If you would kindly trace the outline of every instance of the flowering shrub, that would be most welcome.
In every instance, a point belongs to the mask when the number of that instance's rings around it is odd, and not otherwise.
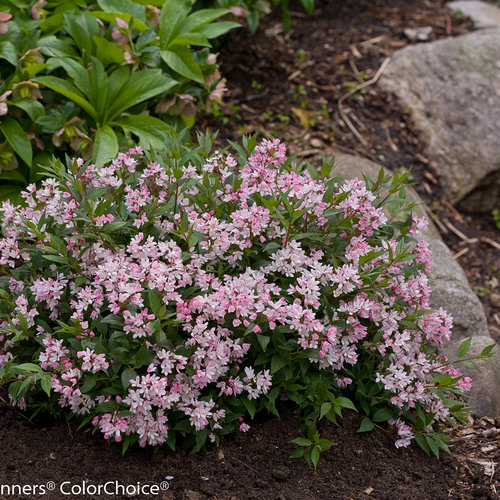
[[[286,159],[285,145],[274,139],[255,146],[255,138],[245,140],[236,157],[226,150],[210,155],[211,139],[207,134],[198,148],[186,150],[174,143],[165,158],[154,158],[137,146],[119,155],[104,168],[77,159],[66,168],[56,162],[51,178],[26,188],[22,207],[4,201],[1,211],[4,236],[0,240],[0,321],[0,378],[8,385],[12,403],[22,408],[66,408],[84,424],[90,423],[107,438],[143,446],[167,443],[174,449],[179,436],[185,445],[197,450],[220,435],[249,429],[248,421],[260,410],[276,414],[293,404],[302,411],[309,438],[298,438],[296,456],[303,455],[314,464],[329,442],[319,439],[315,423],[324,417],[335,422],[343,407],[361,410],[366,416],[360,431],[386,422],[395,429],[396,446],[407,446],[414,436],[425,450],[445,448],[445,435],[434,428],[441,422],[464,419],[465,404],[455,397],[471,383],[434,350],[450,337],[452,318],[443,310],[428,310],[430,253],[426,242],[414,239],[426,223],[407,212],[402,177],[342,181],[329,177],[330,166],[323,165],[321,174]]]

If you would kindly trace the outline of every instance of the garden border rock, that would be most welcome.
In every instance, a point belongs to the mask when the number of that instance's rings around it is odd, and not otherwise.
[[[420,217],[424,215],[429,222],[428,230],[423,234],[423,238],[427,241],[432,252],[432,265],[430,271],[430,278],[433,285],[433,291],[431,295],[431,306],[436,309],[441,307],[447,310],[454,318],[452,339],[444,346],[443,351],[450,359],[457,358],[459,345],[467,338],[472,337],[471,354],[478,354],[484,347],[495,343],[489,333],[485,313],[479,300],[470,287],[465,274],[441,238],[437,229],[427,215],[424,209],[420,207],[415,210]],[[464,373],[473,379],[473,388],[467,396],[467,401],[473,408],[473,414],[479,416],[500,416],[500,350],[497,346],[493,352],[493,358],[477,362],[482,371],[477,371],[465,368]],[[335,166],[332,175],[348,178],[361,177],[365,175],[376,178],[381,166],[367,159],[343,153],[335,153]],[[423,205],[424,203],[415,191],[409,187],[408,197]]]

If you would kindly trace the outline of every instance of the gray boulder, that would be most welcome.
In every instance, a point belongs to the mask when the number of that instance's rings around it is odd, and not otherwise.
[[[462,0],[458,1],[453,1],[448,3],[447,6],[453,13],[463,15],[471,19],[473,24],[476,29],[482,29],[496,27],[500,27],[500,9],[493,5],[483,1],[469,0]]]
[[[438,164],[442,183],[451,202],[460,204],[467,210],[477,212],[488,212],[498,207],[500,200],[500,142],[498,138],[498,125],[500,121],[500,29],[488,29],[453,38],[415,46],[409,46],[395,52],[391,61],[379,81],[381,88],[396,94],[405,109],[412,109],[412,119],[427,143],[427,152]]]
[[[471,352],[480,351],[486,346],[495,343],[489,333],[485,313],[479,300],[470,287],[464,272],[442,240],[434,224],[429,221],[429,228],[422,237],[427,241],[432,252],[432,266],[429,274],[433,287],[431,298],[431,306],[436,309],[442,307],[452,315],[454,320],[452,339],[444,349],[444,353],[451,359],[456,359],[459,345],[467,338],[473,338]],[[497,346],[492,363],[481,362],[481,372],[467,370],[466,375],[473,379],[473,389],[467,396],[468,403],[473,407],[475,415],[500,416],[500,350]],[[341,153],[335,153],[335,166],[332,175],[348,178],[361,177],[365,175],[376,178],[381,166],[369,160]],[[408,189],[408,197],[425,205],[414,190]],[[424,209],[415,210],[419,216],[426,215]]]

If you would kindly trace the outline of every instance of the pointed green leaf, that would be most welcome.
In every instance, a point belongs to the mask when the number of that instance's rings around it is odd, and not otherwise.
[[[94,49],[93,36],[99,34],[99,25],[96,19],[88,13],[79,11],[64,12],[64,27],[73,39],[78,47],[88,55],[92,54]]]
[[[21,99],[14,101],[9,101],[9,106],[14,106],[19,108],[26,112],[27,114],[33,122],[45,114],[45,109],[43,105],[38,101],[27,98]]]
[[[118,140],[115,133],[108,125],[98,128],[95,138],[93,153],[94,162],[100,166],[104,164],[116,156],[119,149]]]
[[[195,33],[201,34],[208,39],[218,38],[219,37],[233,29],[241,27],[241,24],[235,22],[227,21],[220,21],[222,22],[213,23],[204,25],[194,30]]]
[[[139,142],[146,150],[151,148],[156,150],[165,149],[167,144],[166,137],[170,135],[175,135],[175,130],[164,122],[157,118],[145,115],[131,115],[125,116],[111,123],[117,125],[123,128],[125,132],[131,132],[139,137]]]
[[[0,120],[0,130],[3,134],[10,145],[13,149],[29,167],[32,163],[32,146],[26,134],[18,122],[10,116],[3,116]]]
[[[361,423],[361,424],[357,432],[367,432],[372,431],[375,425],[368,417],[365,417]]]
[[[123,50],[121,49],[114,43],[96,35],[93,38],[94,43],[96,44],[97,50],[97,58],[106,66],[110,64],[121,64],[125,61]]]
[[[163,74],[159,70],[147,69],[132,74],[121,88],[119,94],[115,95],[115,100],[108,99],[110,106],[107,115],[108,119],[112,120],[126,110],[139,103],[149,99],[167,91],[178,82]]]
[[[42,76],[34,79],[32,81],[40,84],[66,97],[74,102],[85,111],[97,122],[97,115],[96,111],[91,104],[90,104],[76,87],[70,83],[60,78],[51,76]]]
[[[180,25],[180,33],[186,33],[190,32],[219,18],[231,12],[229,9],[203,9],[195,12],[189,15]]]
[[[144,22],[146,22],[146,13],[145,6],[139,4],[130,0],[97,0],[97,3],[102,10],[106,12],[123,12],[127,13]]]
[[[160,47],[166,49],[170,43],[177,35],[180,31],[180,26],[183,21],[191,10],[192,2],[189,0],[166,0],[163,5],[160,15],[159,33],[160,39]]]
[[[459,358],[461,358],[465,356],[471,346],[472,338],[468,338],[464,342],[463,341],[459,347],[458,354]]]
[[[194,60],[192,52],[188,48],[180,46],[174,46],[167,50],[161,50],[160,54],[162,58],[169,67],[181,75],[187,78],[195,81],[199,83],[204,84],[203,76],[199,65]]]
[[[9,41],[0,41],[0,59],[4,59],[10,63],[14,66],[17,67],[18,62],[18,58],[16,50],[14,45]]]

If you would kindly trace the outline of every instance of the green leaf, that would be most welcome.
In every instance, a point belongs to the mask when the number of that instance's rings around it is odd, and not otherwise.
[[[365,417],[361,423],[361,424],[357,432],[367,432],[372,431],[375,425],[368,417]]]
[[[16,120],[8,116],[1,117],[0,126],[0,130],[3,134],[10,145],[13,149],[29,167],[32,163],[32,149],[31,144],[25,132]]]
[[[62,67],[73,81],[74,85],[90,100],[92,90],[90,80],[90,76],[87,68],[75,60],[67,57],[63,57],[61,58],[54,58],[50,60],[53,62],[52,68]]]
[[[49,57],[64,58],[78,58],[78,55],[71,44],[69,38],[62,39],[54,36],[49,36],[40,39],[37,43],[37,46],[41,46],[41,53]]]
[[[90,56],[93,52],[94,47],[93,40],[94,35],[99,35],[99,25],[96,19],[88,13],[79,11],[72,11],[64,14],[64,26],[66,30],[74,40],[77,47],[86,52],[86,54]]]
[[[427,443],[430,449],[439,460],[439,449],[435,441],[429,436],[425,436]]]
[[[126,368],[122,373],[121,377],[121,381],[124,389],[126,389],[130,386],[130,382],[131,380],[136,378],[137,377],[137,373],[133,370],[129,368]]]
[[[142,22],[146,22],[146,12],[144,6],[134,2],[130,0],[97,0],[97,3],[102,10],[106,12],[119,13],[127,13],[142,21]]]
[[[155,291],[150,289],[148,291],[148,295],[151,308],[152,312],[158,317],[162,306],[162,302]]]
[[[114,131],[109,126],[105,125],[105,126],[98,128],[95,138],[93,153],[94,162],[100,166],[104,164],[116,156],[119,149],[118,140]]]
[[[114,43],[96,35],[92,38],[97,48],[97,58],[106,66],[110,64],[121,64],[125,61],[124,56],[123,50],[121,49]]]
[[[108,101],[109,105],[109,109],[106,116],[110,121],[126,110],[137,104],[149,99],[169,90],[178,83],[171,78],[161,73],[160,70],[145,69],[132,74],[124,82],[120,87],[119,85],[123,80],[124,73],[120,72],[117,79],[110,77],[109,86],[114,85],[116,80],[117,87],[110,90]]]
[[[315,446],[312,450],[310,455],[311,461],[315,469],[316,469],[320,456],[320,451],[319,447]]]
[[[11,366],[13,370],[26,371],[31,372],[42,373],[43,371],[41,367],[40,366],[33,363],[24,363],[20,364]]]
[[[66,97],[74,102],[90,115],[97,123],[98,120],[96,111],[75,86],[63,79],[51,76],[42,76],[34,79],[32,81],[40,84]]]
[[[472,339],[473,338],[469,338],[462,342],[459,348],[458,353],[459,358],[460,358],[464,357],[467,353],[471,345]]]
[[[9,101],[9,106],[14,106],[19,108],[26,112],[26,113],[34,123],[38,119],[45,114],[45,109],[43,105],[38,101],[27,98],[25,99],[21,99],[14,101]]]
[[[321,419],[332,410],[332,404],[327,402],[324,402],[321,406],[320,412],[320,416],[319,418]]]
[[[331,170],[331,165],[328,163],[326,162],[322,164],[321,170],[321,174],[323,177],[327,177],[330,174]]]
[[[16,50],[14,45],[9,41],[2,41],[0,44],[0,58],[5,60],[12,64],[13,66],[17,67],[18,62],[18,58]]]
[[[166,49],[170,43],[177,35],[180,31],[179,30],[181,24],[191,10],[192,4],[191,0],[166,0],[163,5],[160,15],[159,31],[160,41],[160,47]]]
[[[489,357],[491,352],[496,346],[498,344],[494,343],[484,348],[479,355],[480,358],[485,357]]]
[[[164,122],[157,118],[145,115],[127,115],[111,123],[121,127],[127,133],[131,132],[139,137],[139,143],[146,149],[162,150],[167,147],[166,137],[171,135],[175,135],[175,130]]]
[[[259,344],[264,352],[265,352],[270,340],[270,337],[265,335],[257,334],[256,333],[257,342],[258,340]]]
[[[342,408],[352,409],[353,410],[357,412],[357,409],[353,402],[348,398],[344,397],[338,397],[333,401],[337,404]]]
[[[241,24],[235,22],[227,21],[222,21],[220,22],[204,25],[196,29],[195,28],[195,32],[203,35],[208,39],[217,38],[228,32],[233,29],[241,27]]]
[[[393,411],[389,408],[382,408],[378,410],[377,410],[371,419],[375,422],[379,422],[386,421],[392,417],[393,415]]]
[[[299,437],[290,441],[290,443],[292,443],[302,447],[306,447],[311,445],[314,443],[308,439],[303,437]]]
[[[28,184],[26,179],[19,170],[11,170],[9,171],[2,171],[0,175],[0,180],[7,180],[18,181],[24,184]]]
[[[286,365],[289,360],[288,358],[282,356],[276,355],[272,357],[271,362],[271,374],[274,374],[279,371],[282,367]]]
[[[191,51],[187,47],[175,46],[167,50],[161,50],[160,54],[162,58],[169,67],[181,75],[187,78],[195,81],[204,85],[204,80],[200,66],[195,62]]]
[[[47,373],[48,374],[43,375],[41,379],[40,380],[40,384],[47,395],[48,396],[50,396],[50,391],[52,387],[52,376]]]
[[[229,9],[203,9],[195,12],[191,14],[180,24],[179,31],[181,33],[186,33],[190,32],[219,18],[231,12]]]
[[[422,434],[418,433],[415,433],[414,437],[416,442],[423,451],[424,451],[428,456],[430,452],[429,447],[425,438]]]

